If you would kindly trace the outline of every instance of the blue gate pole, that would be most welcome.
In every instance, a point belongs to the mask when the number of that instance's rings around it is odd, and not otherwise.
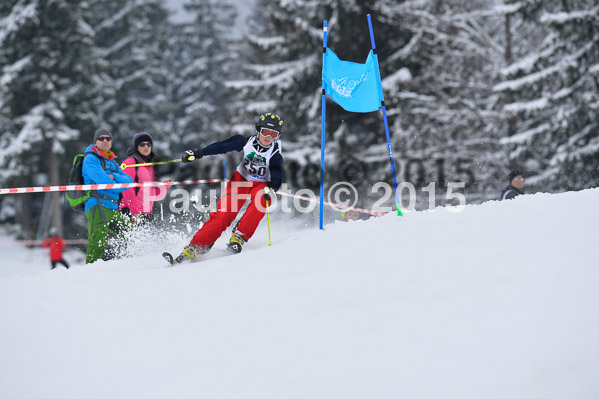
[[[323,222],[324,190],[324,182],[325,160],[325,132],[326,110],[326,96],[324,78],[322,81],[322,104],[321,137],[321,162],[320,185],[320,230],[324,230]],[[323,71],[324,69],[324,65],[327,48],[327,22],[328,21],[324,20],[323,29]]]
[[[373,53],[373,57],[375,64],[377,75],[377,80],[379,91],[379,97],[381,102],[381,106],[383,114],[388,150],[392,173],[395,195],[398,216],[402,216],[399,196],[397,184],[395,167],[393,159],[393,153],[391,143],[386,110],[384,102],[384,97],[382,87],[382,83],[380,75],[380,71],[376,49],[371,18],[370,13],[367,16],[371,41]]]

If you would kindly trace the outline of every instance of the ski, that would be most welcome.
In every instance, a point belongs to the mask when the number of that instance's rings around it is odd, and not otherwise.
[[[227,246],[223,251],[219,250],[213,255],[217,256],[212,256],[208,259],[206,259],[202,256],[198,256],[189,262],[186,258],[182,256],[181,262],[178,262],[176,258],[169,252],[163,252],[162,255],[163,258],[169,262],[169,266],[174,266],[178,265],[182,263],[196,263],[207,260],[219,258],[223,256],[227,256],[232,255],[239,254],[240,250],[240,246],[235,247]],[[204,252],[207,253],[208,251]]]
[[[166,252],[165,251],[162,255],[164,259],[165,259],[169,262],[170,266],[174,266],[175,259],[174,258],[170,253]]]

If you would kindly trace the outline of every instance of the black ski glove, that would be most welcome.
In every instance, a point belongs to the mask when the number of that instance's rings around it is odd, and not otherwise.
[[[272,201],[272,197],[276,195],[274,189],[271,188],[273,187],[267,186],[263,189],[263,196],[266,201],[270,203]]]
[[[195,161],[196,159],[200,159],[203,157],[203,153],[201,149],[197,149],[195,150],[186,150],[183,154],[181,158],[182,162],[185,163],[189,163]]]

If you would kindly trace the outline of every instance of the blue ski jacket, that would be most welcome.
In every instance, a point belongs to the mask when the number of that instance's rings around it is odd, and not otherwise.
[[[86,155],[83,162],[82,173],[84,180],[84,184],[103,184],[126,183],[133,183],[133,179],[120,169],[119,165],[116,161],[116,155],[111,151],[108,158],[92,144],[88,146],[84,153]],[[98,206],[98,199],[103,206],[114,211],[118,208],[119,194],[128,188],[121,189],[97,190],[97,193],[110,198],[111,200],[103,198],[92,197],[85,202],[85,213],[94,206]],[[102,167],[102,163],[98,157],[104,158],[104,167]]]

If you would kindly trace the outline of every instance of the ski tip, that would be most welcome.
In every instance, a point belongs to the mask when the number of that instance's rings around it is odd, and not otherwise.
[[[168,252],[164,252],[162,255],[164,259],[165,259],[169,262],[170,266],[174,266],[174,260],[173,256],[169,253]]]

